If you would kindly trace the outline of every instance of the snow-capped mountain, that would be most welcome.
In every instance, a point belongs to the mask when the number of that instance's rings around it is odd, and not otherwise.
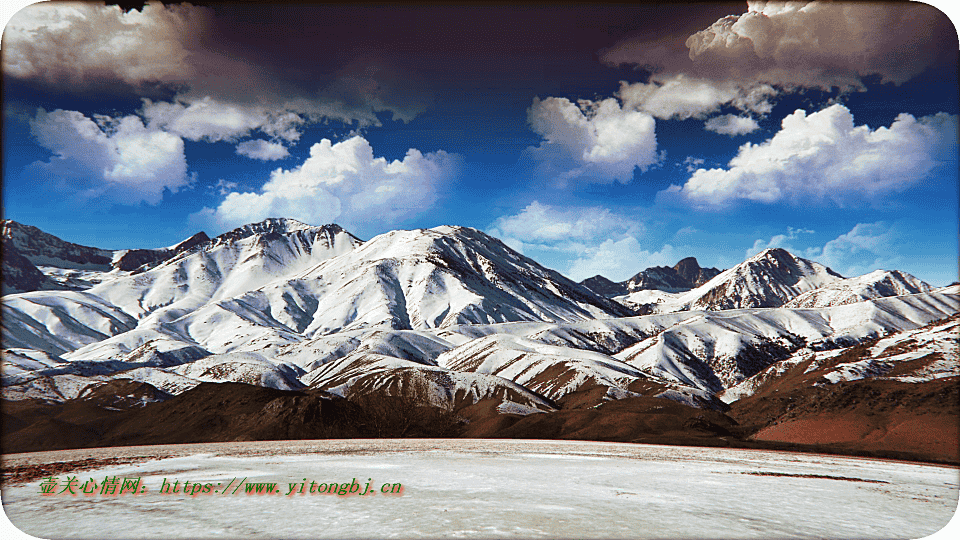
[[[915,383],[960,376],[960,336],[960,315],[955,314],[944,319],[938,319],[926,325],[866,341],[860,347],[818,350],[807,348],[801,349],[722,392],[721,400],[732,402],[778,386],[812,386],[868,379],[891,380]]]
[[[877,298],[913,294],[932,290],[928,284],[907,273],[896,270],[892,271],[878,270],[861,276],[836,281],[797,296],[785,304],[786,307],[798,307],[807,308],[837,306]]]
[[[157,249],[107,250],[70,243],[37,228],[10,220],[4,220],[2,227],[3,255],[3,294],[44,290],[84,290],[111,278],[114,273],[139,272],[209,241],[209,237],[201,231],[173,246]]]
[[[615,282],[601,275],[597,275],[580,282],[580,284],[588,288],[598,294],[608,297],[613,297],[625,294],[627,293],[627,288],[625,282]]]
[[[771,248],[763,251],[734,267],[719,274],[699,287],[678,297],[678,301],[690,309],[713,310],[748,308],[780,307],[802,293],[819,288],[845,278],[829,268],[819,263],[798,257],[781,248]]]
[[[335,224],[314,228],[292,220],[268,220],[262,223],[240,227],[184,252],[145,272],[113,280],[94,287],[90,292],[118,306],[139,319],[149,316],[156,320],[179,317],[202,307],[231,299],[276,280],[281,280],[310,268],[323,260],[352,251],[361,241]]]
[[[79,245],[64,241],[57,237],[32,226],[21,224],[12,220],[3,220],[1,232],[4,250],[9,246],[14,247],[18,252],[36,266],[53,266],[61,268],[69,268],[108,271],[114,255],[114,251]]]
[[[118,252],[111,265],[118,270],[137,272],[143,271],[181,253],[189,250],[210,240],[206,234],[202,231],[175,245],[160,249],[135,249]]]
[[[688,257],[681,260],[672,267],[661,266],[648,268],[640,272],[623,282],[614,282],[602,276],[595,276],[580,283],[597,293],[611,298],[630,294],[638,291],[653,290],[671,292],[683,292],[700,286],[722,272],[715,268],[702,268],[695,257]]]
[[[683,293],[643,289],[616,299],[647,308],[644,315],[551,271],[478,230],[461,227],[389,232],[363,242],[336,225],[313,226],[286,219],[271,219],[235,229],[212,239],[199,235],[179,244],[130,258],[132,270],[62,270],[100,272],[102,281],[83,291],[43,290],[3,296],[3,396],[8,399],[74,400],[97,389],[133,388],[143,394],[144,383],[175,396],[206,382],[240,382],[282,390],[320,391],[342,396],[382,393],[417,397],[451,411],[476,406],[508,415],[526,415],[570,407],[594,407],[611,400],[659,397],[693,406],[720,409],[726,406],[716,396],[748,395],[752,383],[811,355],[828,358],[874,339],[895,340],[882,356],[884,368],[850,366],[849,373],[900,373],[887,364],[915,362],[931,348],[905,346],[919,328],[955,315],[960,307],[956,287],[935,290],[906,273],[880,271],[847,280],[826,267],[779,249],[767,250]],[[694,284],[706,275],[694,259],[685,259],[665,274]]]
[[[655,267],[649,268],[635,275],[626,282],[626,287],[629,292],[633,292],[641,290],[659,290],[671,292],[683,291],[699,287],[720,273],[717,268],[701,268],[695,257],[687,257],[678,262],[674,267]]]
[[[632,311],[617,303],[603,298],[512,250],[498,240],[473,229],[458,227],[438,227],[434,229],[390,232],[374,238],[352,252],[328,260],[289,280],[272,284],[237,300],[264,307],[276,319],[308,336],[379,326],[397,329],[422,329],[460,324],[483,324],[513,321],[568,321],[633,315]]]
[[[819,309],[793,309],[733,310],[710,312],[688,312],[691,316],[657,334],[621,350],[615,357],[646,372],[684,384],[718,393],[722,392],[800,350],[811,351],[842,349],[870,339],[920,327],[956,313],[958,306],[957,297],[930,293],[884,298],[861,304],[851,304]]]

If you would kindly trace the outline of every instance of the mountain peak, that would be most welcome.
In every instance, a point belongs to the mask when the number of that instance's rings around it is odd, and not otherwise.
[[[66,268],[109,271],[113,251],[71,243],[35,227],[7,219],[3,221],[0,231],[4,248],[13,247],[33,265],[50,266]]]
[[[776,247],[774,248],[768,248],[749,258],[741,264],[747,264],[760,262],[771,265],[775,268],[780,268],[792,273],[798,271],[800,267],[804,268],[807,273],[812,269],[819,273],[824,273],[835,278],[844,279],[844,277],[825,265],[799,257],[783,248]]]
[[[782,248],[768,248],[749,258],[742,263],[720,274],[691,293],[686,299],[694,308],[710,310],[767,307],[780,307],[798,295],[845,278],[822,264],[798,257]]]
[[[691,282],[695,282],[701,269],[700,265],[695,257],[688,257],[681,260],[673,267],[681,277]]]
[[[767,248],[747,259],[748,260],[779,259],[799,259],[797,257],[785,249],[778,247],[773,247],[771,248]]]
[[[222,234],[215,238],[219,242],[243,239],[258,234],[267,234],[271,233],[282,234],[294,233],[299,231],[322,230],[335,234],[345,231],[338,225],[334,224],[330,224],[319,226],[309,225],[294,219],[286,218],[268,218],[263,221],[244,225]]]

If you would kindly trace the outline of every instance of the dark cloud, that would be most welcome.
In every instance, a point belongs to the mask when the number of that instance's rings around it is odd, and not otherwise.
[[[934,7],[915,2],[774,2],[750,1],[748,11],[723,17],[690,34],[674,33],[665,40],[662,34],[649,40],[642,36],[622,41],[604,52],[602,59],[611,64],[641,66],[658,73],[661,78],[679,74],[716,81],[732,81],[745,85],[762,83],[787,87],[861,89],[864,76],[879,75],[882,81],[902,84],[931,67],[956,69],[957,34],[948,18]]]

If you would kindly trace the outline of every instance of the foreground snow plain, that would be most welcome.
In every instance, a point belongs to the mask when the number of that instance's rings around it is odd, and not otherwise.
[[[110,476],[141,477],[149,492],[135,496],[40,496],[39,481],[3,488],[5,515],[23,532],[42,538],[691,538],[919,538],[936,533],[950,521],[957,507],[960,472],[956,468],[900,462],[799,453],[568,441],[407,440],[294,441],[202,444],[81,450],[5,456],[4,466],[95,457],[151,456],[147,461],[76,473],[81,482]],[[281,495],[160,495],[162,480],[223,483],[245,477],[248,482],[277,482]],[[361,486],[403,483],[403,494],[366,496],[286,495],[292,482],[350,482],[354,477]]]

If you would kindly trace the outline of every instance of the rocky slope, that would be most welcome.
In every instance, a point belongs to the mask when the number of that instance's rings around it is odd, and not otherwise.
[[[671,292],[685,291],[701,286],[721,272],[715,268],[701,268],[695,257],[686,257],[672,267],[661,266],[648,268],[642,271],[625,281],[617,283],[598,275],[580,282],[585,286],[597,293],[609,297],[621,296],[638,291],[647,290],[655,290]]]

